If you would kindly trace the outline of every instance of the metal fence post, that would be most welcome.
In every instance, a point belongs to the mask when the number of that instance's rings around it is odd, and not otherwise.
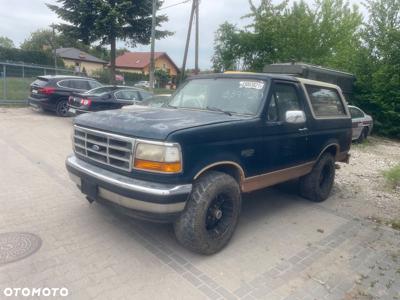
[[[24,64],[22,64],[22,78],[25,78],[25,73]]]
[[[6,79],[6,65],[3,65],[3,99],[6,100],[7,93],[6,88],[7,90]]]

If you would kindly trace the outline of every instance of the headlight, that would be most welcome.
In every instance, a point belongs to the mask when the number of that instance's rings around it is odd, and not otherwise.
[[[161,143],[156,143],[140,141],[136,146],[134,160],[133,164],[135,169],[159,172],[166,173],[178,173],[182,171],[182,166],[181,151],[179,145],[175,144]]]

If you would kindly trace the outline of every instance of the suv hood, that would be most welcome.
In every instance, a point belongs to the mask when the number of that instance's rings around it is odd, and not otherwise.
[[[251,118],[248,116],[240,116],[234,115],[230,116],[220,112],[202,111],[178,109],[160,108],[153,108],[136,106],[134,109],[115,110],[105,111],[81,115],[75,118],[75,125],[81,126],[133,137],[161,140],[165,140],[170,133],[178,130],[207,125],[241,120]]]

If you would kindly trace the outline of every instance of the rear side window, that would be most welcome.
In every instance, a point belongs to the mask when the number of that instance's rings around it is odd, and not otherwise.
[[[326,117],[345,116],[346,114],[344,107],[339,94],[337,90],[335,89],[324,87],[310,85],[306,85],[306,89],[310,99],[312,107],[314,112],[317,117]]]
[[[61,81],[60,81],[57,83],[60,87],[73,88],[72,84],[70,80],[63,80]]]
[[[356,108],[352,107],[349,108],[352,119],[359,118],[363,118],[364,116],[363,112]]]
[[[44,87],[48,82],[48,80],[38,78],[38,79],[35,80],[32,84],[32,85],[40,87]]]

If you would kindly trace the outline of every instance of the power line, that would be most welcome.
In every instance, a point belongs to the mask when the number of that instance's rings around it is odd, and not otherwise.
[[[186,0],[178,3],[172,4],[171,5],[160,8],[158,9],[161,10],[162,10],[177,6],[183,4],[190,2],[192,0]]]

